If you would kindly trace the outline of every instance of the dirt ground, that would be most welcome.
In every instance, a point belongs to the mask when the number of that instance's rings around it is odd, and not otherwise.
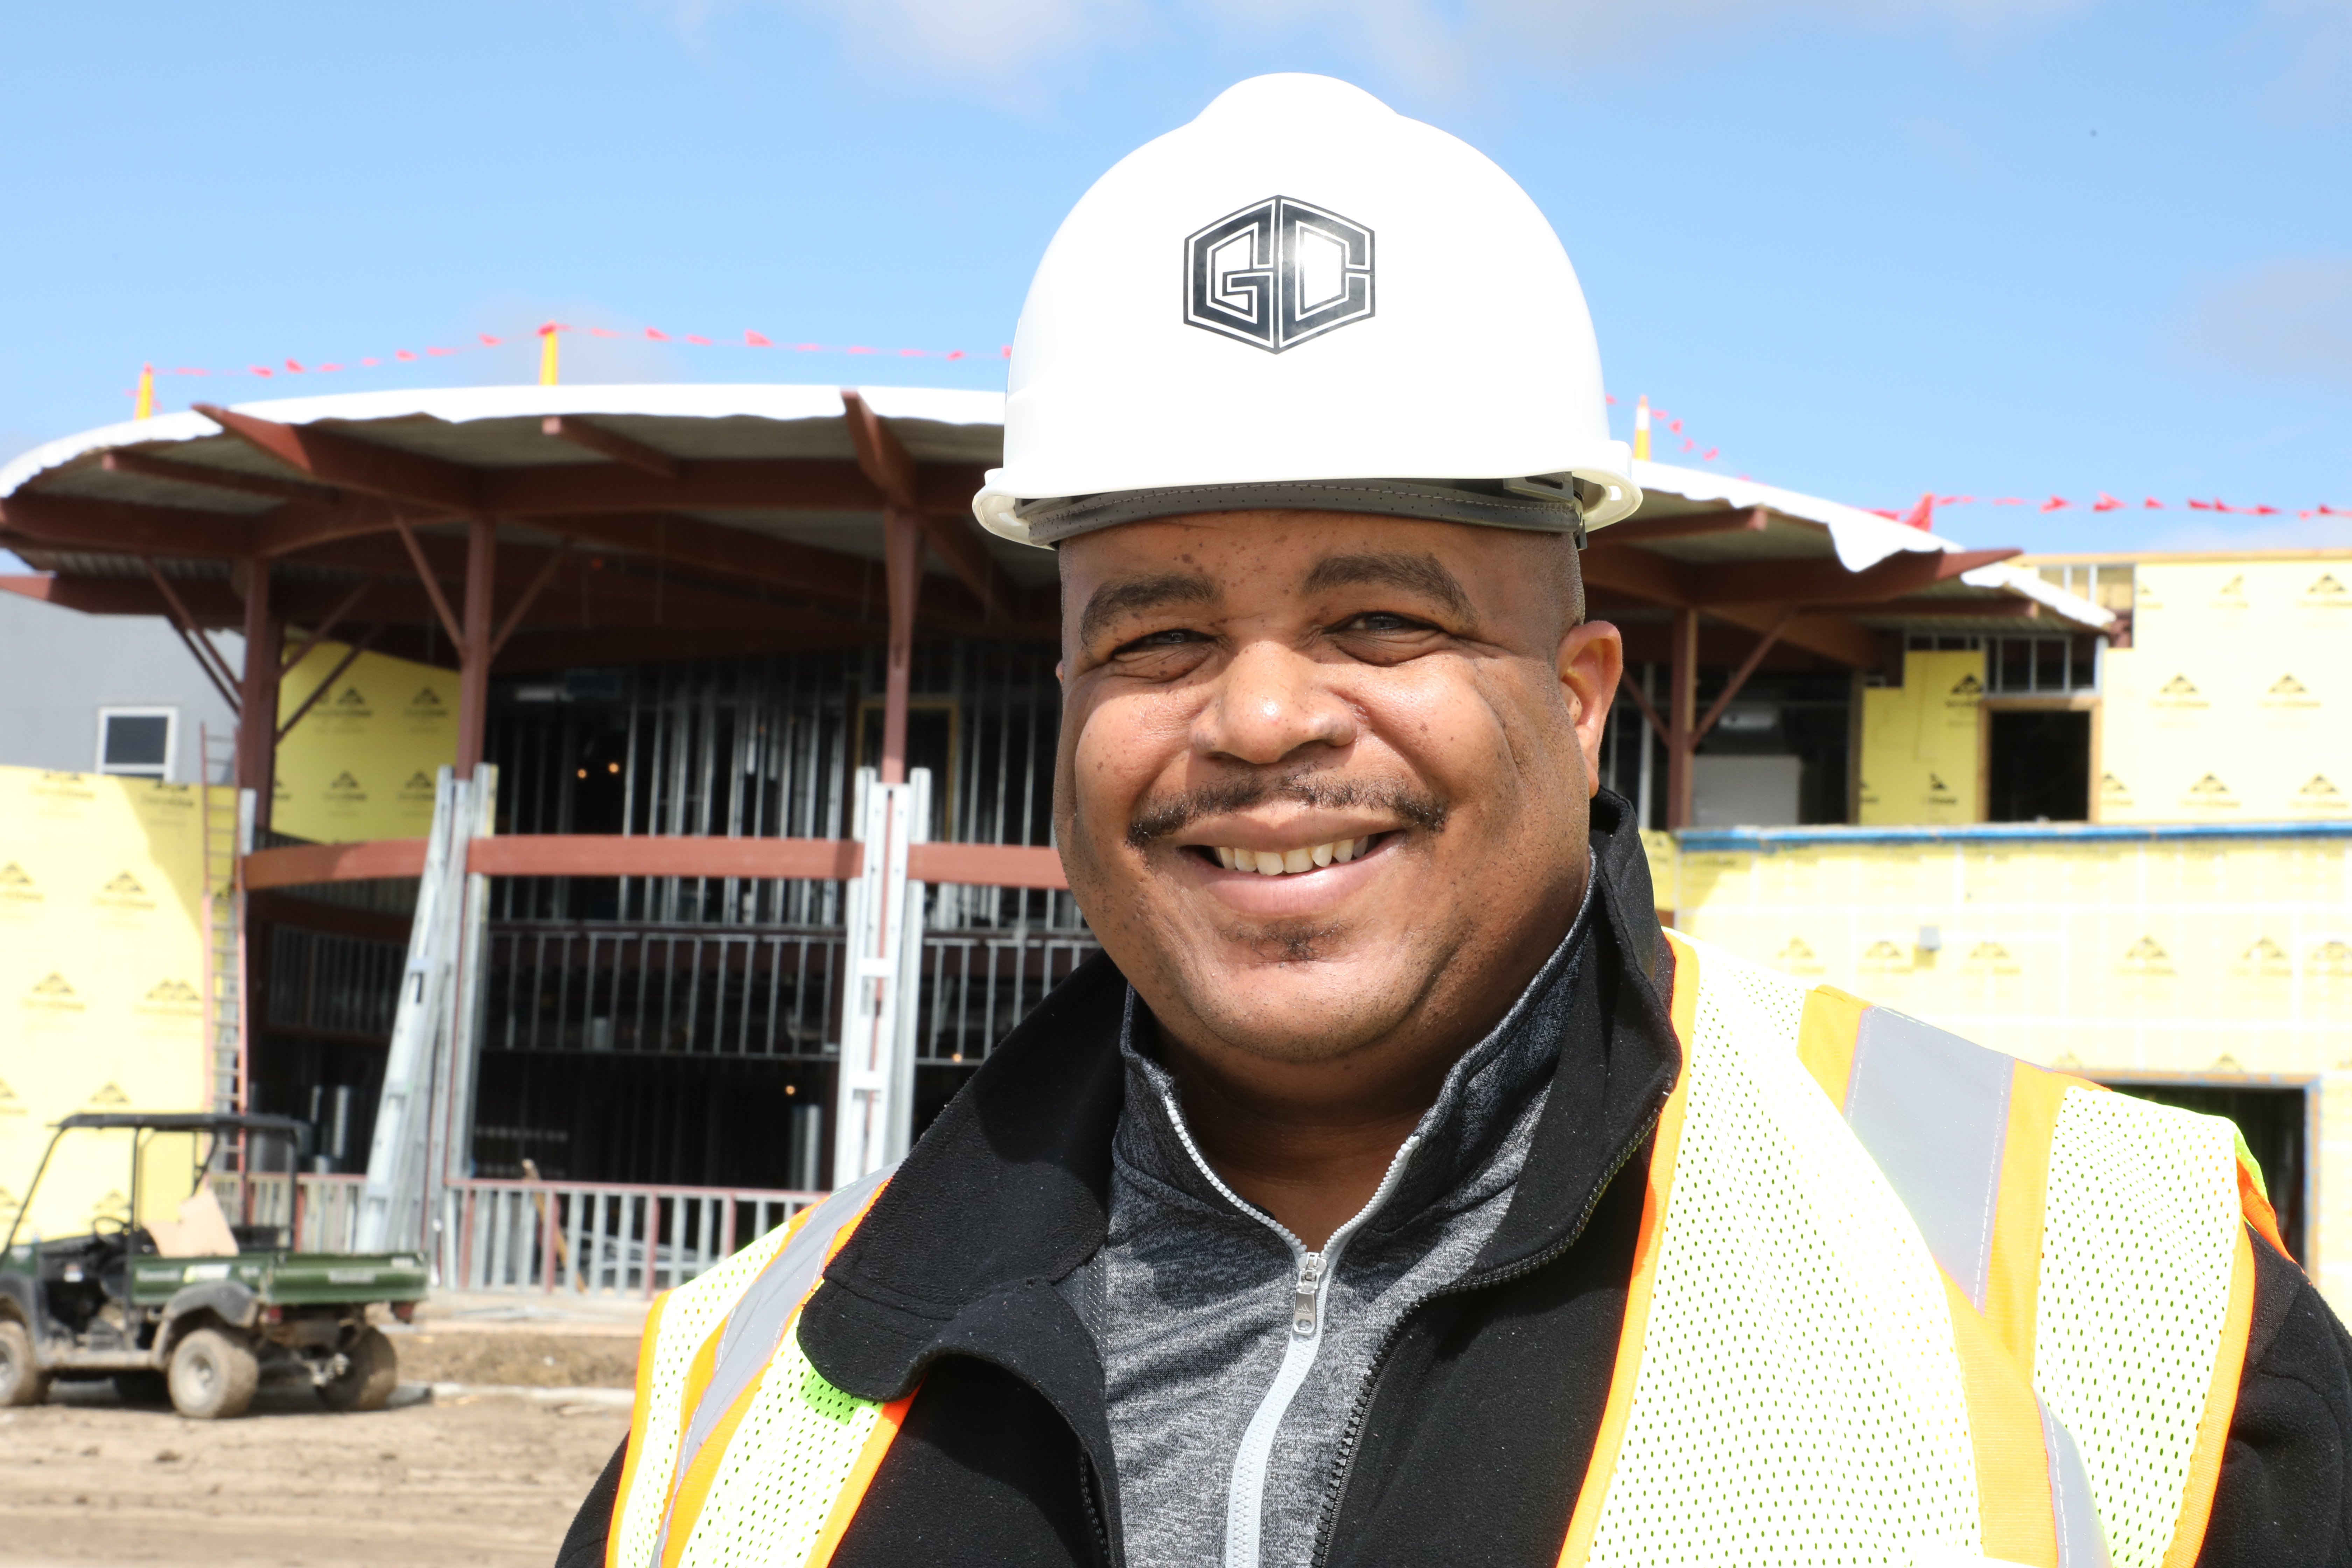
[[[549,1568],[573,1512],[626,1430],[626,1407],[612,1400],[450,1390],[448,1384],[623,1389],[632,1383],[635,1323],[547,1321],[496,1309],[422,1313],[415,1330],[394,1330],[404,1385],[391,1410],[351,1416],[326,1413],[305,1384],[267,1384],[245,1419],[190,1422],[164,1406],[125,1407],[107,1384],[61,1384],[45,1406],[0,1412],[0,1564],[7,1568],[157,1568],[299,1565],[304,1568]]]
[[[526,1385],[545,1388],[581,1387],[632,1388],[638,1342],[629,1338],[525,1331],[502,1332],[447,1331],[421,1329],[394,1336],[403,1382]]]
[[[17,1568],[92,1564],[445,1568],[475,1563],[549,1568],[573,1512],[626,1430],[626,1412],[614,1406],[566,1405],[500,1395],[457,1396],[361,1415],[326,1414],[308,1388],[266,1389],[246,1419],[212,1423],[189,1422],[166,1408],[124,1408],[91,1384],[38,1407],[0,1413],[0,1563]]]

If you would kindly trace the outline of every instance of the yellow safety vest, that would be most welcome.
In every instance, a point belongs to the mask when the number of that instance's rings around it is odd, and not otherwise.
[[[1829,987],[1810,987],[1672,932],[1676,962],[1671,1012],[1685,1066],[1658,1125],[1612,1390],[1559,1559],[1563,1565],[2025,1563],[2042,1568],[2188,1568],[2203,1541],[2251,1321],[2253,1264],[2245,1223],[2276,1233],[2228,1122],[2135,1100],[2019,1062]],[[798,1310],[881,1187],[868,1177],[656,1304],[646,1324],[633,1426],[607,1546],[607,1568],[828,1564],[912,1400],[860,1401],[826,1384],[797,1345]]]
[[[2203,1542],[2251,1323],[2253,1269],[2247,1219],[2275,1237],[2275,1223],[2243,1175],[2230,1123],[2116,1095],[2080,1079],[2046,1072],[1826,986],[1811,987],[1671,932],[1677,958],[1671,1013],[1686,1064],[1659,1125],[1616,1373],[1561,1563],[2006,1563],[2187,1568]]]

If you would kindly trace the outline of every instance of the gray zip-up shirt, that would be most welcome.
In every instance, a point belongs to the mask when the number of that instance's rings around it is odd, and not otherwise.
[[[1558,1062],[1573,987],[1589,966],[1591,892],[1570,931],[1503,1021],[1457,1061],[1366,1206],[1313,1254],[1273,1218],[1235,1195],[1198,1154],[1169,1074],[1137,1047],[1139,1001],[1130,990],[1121,1039],[1127,1097],[1114,1138],[1108,1237],[1099,1251],[1062,1284],[1100,1351],[1129,1568],[1302,1568],[1310,1562],[1360,1402],[1388,1337],[1417,1303],[1462,1277],[1504,1217]]]

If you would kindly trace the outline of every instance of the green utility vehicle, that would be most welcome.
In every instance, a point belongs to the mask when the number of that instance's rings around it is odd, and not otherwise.
[[[226,1148],[242,1136],[249,1171],[270,1143],[283,1142],[289,1174],[309,1127],[289,1118],[260,1114],[78,1113],[60,1121],[0,1251],[0,1406],[37,1405],[54,1380],[112,1380],[126,1401],[152,1402],[166,1396],[184,1415],[205,1420],[243,1415],[264,1375],[306,1375],[331,1409],[360,1412],[383,1407],[396,1385],[396,1355],[385,1335],[367,1321],[367,1305],[382,1301],[404,1321],[427,1288],[424,1258],[413,1254],[351,1255],[299,1252],[291,1226],[231,1224],[209,1192],[208,1182]],[[63,1139],[125,1131],[131,1134],[131,1196],[118,1213],[96,1219],[89,1235],[19,1239],[40,1182]],[[187,1192],[176,1221],[142,1220],[142,1177],[150,1192]]]

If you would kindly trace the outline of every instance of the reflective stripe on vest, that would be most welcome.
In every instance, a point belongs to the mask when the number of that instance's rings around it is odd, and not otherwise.
[[[631,1434],[607,1542],[606,1568],[681,1568],[739,1563],[820,1568],[830,1557],[897,1431],[911,1396],[886,1405],[856,1398],[829,1384],[807,1362],[794,1334],[800,1308],[815,1288],[824,1266],[856,1228],[887,1177],[883,1171],[844,1188],[691,1283],[659,1297],[649,1315],[641,1349]]]
[[[2117,1568],[2189,1568],[2203,1541],[2251,1325],[2253,1262],[2247,1225],[2276,1242],[2275,1220],[2229,1122],[2110,1093],[2087,1080],[2036,1068],[1826,986],[1808,996],[1798,1055],[1909,1208],[1940,1265],[2034,1387],[2058,1436],[2074,1437]]]
[[[2064,1455],[2022,1373],[1942,1269],[1896,1190],[1805,1071],[1799,1056],[1809,993],[1801,984],[1678,936],[1672,1015],[1685,1064],[1657,1128],[1615,1374],[1560,1561],[1565,1564],[1883,1563],[1893,1567],[1992,1561],[2087,1568],[2105,1561],[2078,1476],[2070,1497]],[[2060,1486],[2052,1486],[2052,1452],[2060,1454]]]

